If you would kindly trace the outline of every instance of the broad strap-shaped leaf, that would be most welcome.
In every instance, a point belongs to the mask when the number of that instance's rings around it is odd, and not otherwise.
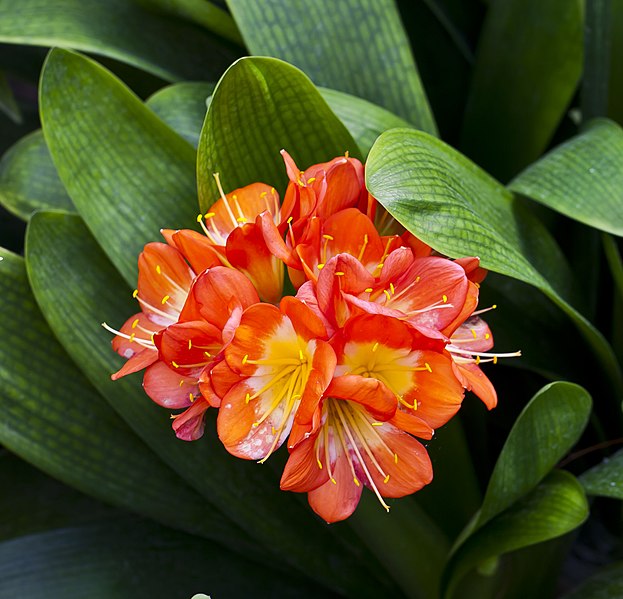
[[[47,531],[0,543],[0,596],[33,599],[44,596],[48,599],[135,599],[139,597],[172,597],[189,598],[200,589],[219,597],[261,597],[308,598],[333,595],[290,573],[283,573],[254,563],[219,546],[196,537],[178,532],[138,518],[125,516],[97,523]]]
[[[543,387],[529,402],[515,422],[495,465],[477,521],[477,527],[482,525],[509,507],[533,488],[546,476],[560,459],[575,445],[587,424],[592,404],[589,394],[580,386],[564,382],[556,382]]]
[[[101,245],[130,285],[134,285],[137,275],[136,258],[145,243],[160,238],[160,228],[181,228],[196,222],[195,153],[192,146],[169,128],[112,74],[91,60],[72,52],[56,49],[51,52],[44,67],[40,89],[41,116],[44,134],[59,175],[77,209]]]
[[[608,116],[623,125],[623,0],[612,0],[610,4],[611,16],[611,43],[610,66],[610,76],[608,84],[608,90],[609,94],[608,103]]]
[[[173,84],[164,88],[155,93],[146,101],[146,105],[158,115],[165,123],[196,148],[199,142],[200,131],[207,111],[208,101],[216,84],[204,82],[184,82]]]
[[[185,485],[179,477],[161,462],[125,424],[76,367],[54,337],[38,309],[29,288],[23,260],[3,249],[0,264],[0,285],[4,306],[0,318],[0,332],[3,342],[0,352],[0,403],[3,415],[0,425],[0,442],[12,451],[51,475],[76,488],[99,499],[143,514],[175,527],[199,533],[250,550],[245,534],[221,515],[209,510],[198,494]],[[68,295],[58,301],[68,302]]]
[[[603,119],[593,121],[585,131],[554,149],[521,173],[509,184],[509,188],[580,222],[619,236],[623,236],[623,150],[623,129],[613,122]]]
[[[565,594],[562,599],[618,599],[623,596],[623,561],[617,561],[600,570],[585,581],[578,587],[569,593]]]
[[[553,135],[573,95],[582,70],[582,16],[581,3],[575,0],[560,3],[537,0],[502,0],[491,3],[479,41],[471,90],[465,114],[461,148],[474,160],[505,181],[540,155]]]
[[[22,123],[22,115],[18,104],[4,72],[0,70],[0,111],[9,117],[13,121],[16,123]]]
[[[352,135],[363,155],[367,156],[371,147],[381,133],[389,129],[399,127],[410,127],[409,123],[391,112],[377,105],[356,96],[328,88],[319,88],[320,93],[331,109],[336,114]]]
[[[114,381],[109,376],[124,363],[110,348],[111,335],[99,325],[104,321],[117,328],[139,308],[125,284],[78,216],[51,212],[36,214],[31,220],[27,235],[27,258],[29,274],[34,294],[56,336],[96,388],[157,455],[206,498],[206,509],[227,515],[257,541],[255,551],[279,563],[282,568],[294,568],[330,588],[351,594],[365,596],[381,583],[375,577],[379,567],[362,570],[369,559],[363,548],[354,546],[348,551],[326,527],[321,527],[307,506],[301,504],[293,496],[279,491],[278,473],[254,463],[234,458],[224,450],[216,435],[213,414],[209,414],[205,436],[195,442],[183,442],[175,437],[170,427],[169,412],[152,402],[142,390],[140,374]]]
[[[582,487],[572,475],[566,472],[555,470],[530,493],[513,506],[490,521],[467,540],[452,557],[446,567],[443,586],[445,598],[460,597],[460,581],[469,571],[483,563],[506,553],[558,537],[578,527],[588,517],[588,505]]]
[[[202,131],[198,150],[197,171],[200,205],[203,212],[220,197],[212,174],[219,173],[225,192],[255,182],[265,182],[282,191],[288,181],[280,150],[285,149],[290,153],[300,168],[304,169],[313,164],[327,161],[348,151],[355,157],[359,157],[359,149],[348,131],[331,110],[306,75],[291,65],[273,58],[243,58],[232,65],[218,83],[208,110]]]
[[[140,3],[133,0],[57,0],[51,3],[46,0],[0,0],[0,42],[48,47],[53,46],[64,47],[102,55],[127,63],[170,81],[217,76],[230,63],[237,55],[208,33],[188,24],[159,15],[140,7]]]
[[[208,0],[140,0],[143,5],[155,9],[159,9],[171,14],[177,15],[200,25],[212,32],[232,42],[242,45],[243,41],[236,24],[231,15],[220,7],[215,2]]]
[[[366,99],[395,113],[420,129],[435,133],[436,129],[432,113],[428,104],[396,5],[392,0],[293,0],[228,0],[228,4],[252,54],[278,57],[300,67],[318,85],[346,92]]]
[[[623,499],[623,450],[620,450],[614,454],[582,474],[579,479],[587,494],[591,495]]]
[[[26,221],[34,211],[40,209],[56,209],[73,210],[73,205],[60,179],[53,163],[43,135],[41,131],[35,131],[22,138],[5,153],[0,161],[0,203],[8,210]]]
[[[484,268],[518,279],[538,288],[570,317],[598,356],[613,389],[623,390],[621,371],[611,348],[601,334],[572,306],[573,284],[569,268],[558,246],[543,225],[502,185],[461,154],[440,141],[422,132],[404,129],[395,129],[382,134],[371,150],[367,163],[366,178],[368,189],[407,229],[440,252],[452,257],[479,256]]]

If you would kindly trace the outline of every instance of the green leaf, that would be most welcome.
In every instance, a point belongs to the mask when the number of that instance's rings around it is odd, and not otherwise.
[[[623,171],[620,166],[623,161],[623,129],[611,121],[600,119],[592,122],[585,131],[557,147],[518,175],[509,185],[509,189],[526,196],[582,223],[619,236],[623,236],[623,211],[621,207],[623,199]]]
[[[608,104],[608,116],[623,126],[623,0],[611,0],[611,35],[610,76],[608,88],[609,93]]]
[[[550,473],[542,483],[516,504],[490,521],[469,538],[452,557],[446,568],[444,579],[444,597],[461,597],[459,582],[469,571],[494,559],[503,554],[561,536],[581,525],[588,515],[588,505],[582,487],[573,476],[566,472],[556,470]]]
[[[355,96],[327,88],[319,88],[320,93],[331,109],[336,114],[352,135],[364,156],[367,155],[374,142],[380,134],[389,129],[399,127],[410,127],[408,122],[385,109],[372,103]]]
[[[422,132],[404,129],[394,129],[381,135],[370,152],[367,163],[366,178],[369,191],[410,231],[440,252],[452,257],[479,256],[484,268],[525,282],[539,289],[572,319],[599,359],[612,387],[623,394],[623,381],[620,368],[611,348],[598,330],[571,305],[573,283],[570,271],[560,250],[545,228],[508,190],[465,157],[442,142]]]
[[[22,117],[20,109],[14,97],[13,92],[5,75],[4,72],[0,71],[0,111],[4,112],[14,123],[22,123]]]
[[[146,105],[152,110],[172,129],[196,148],[198,144],[202,125],[207,111],[207,104],[216,84],[200,82],[185,82],[171,85],[160,90],[153,95],[146,101]]]
[[[202,26],[208,30],[232,42],[242,45],[243,41],[237,26],[231,15],[211,1],[205,0],[139,0],[139,3],[150,8],[160,9],[168,13],[173,14],[189,20]]]
[[[80,525],[120,515],[122,511],[99,502],[45,475],[5,449],[0,456],[0,475],[4,488],[11,491],[0,493],[0,512],[3,516],[0,520],[0,541],[61,527]]]
[[[41,131],[36,131],[22,138],[6,152],[0,161],[0,202],[7,210],[26,221],[34,211],[40,209],[58,209],[73,210],[73,204],[59,178]]]
[[[191,145],[176,134],[109,72],[91,60],[69,51],[56,49],[49,54],[42,75],[40,97],[43,131],[59,175],[76,207],[99,242],[128,283],[134,286],[137,276],[136,259],[144,244],[160,238],[160,228],[182,228],[196,222],[195,153]]]
[[[170,427],[169,412],[152,402],[142,390],[140,374],[111,382],[110,375],[124,362],[110,347],[111,335],[100,326],[102,320],[117,328],[139,308],[127,288],[78,216],[53,212],[36,214],[31,220],[27,234],[26,252],[29,274],[34,294],[54,332],[65,348],[97,389],[155,453],[206,498],[205,510],[227,515],[258,542],[250,553],[277,560],[284,568],[294,568],[331,588],[367,597],[381,583],[374,578],[378,569],[361,570],[368,557],[363,548],[355,546],[349,550],[325,527],[320,526],[307,506],[300,503],[291,495],[279,491],[278,473],[251,462],[235,458],[226,452],[216,435],[214,414],[209,414],[204,438],[194,443],[178,441]]]
[[[618,561],[599,571],[571,592],[564,595],[562,599],[620,599],[623,595],[623,561]]]
[[[544,387],[533,397],[515,422],[502,450],[492,473],[476,525],[481,526],[509,507],[535,487],[551,470],[555,465],[577,442],[587,424],[592,404],[589,394],[580,386],[564,382],[555,382]]]
[[[199,495],[190,489],[139,440],[84,377],[55,339],[38,309],[30,292],[22,259],[3,249],[0,264],[0,286],[4,306],[0,320],[0,335],[4,341],[0,351],[0,404],[3,415],[0,425],[0,442],[12,451],[63,482],[97,498],[148,516],[175,527],[243,545],[247,537],[222,517],[207,509]],[[66,295],[59,300],[68,303]],[[37,375],[33,381],[33,367]]]
[[[167,529],[150,522],[125,516],[98,523],[49,531],[0,543],[0,596],[33,599],[41,597],[43,589],[46,599],[135,599],[139,597],[172,597],[189,598],[199,590],[210,592],[216,597],[262,597],[307,598],[326,596],[326,591],[294,577],[256,564],[202,539]]]
[[[585,472],[579,477],[579,481],[583,486],[587,495],[592,495],[619,499],[623,499],[623,449],[619,451],[607,458],[597,465]]]
[[[275,56],[300,67],[318,85],[342,91],[364,98],[393,112],[419,128],[434,134],[436,129],[432,113],[428,104],[396,5],[392,0],[341,0],[337,3],[331,0],[315,0],[312,12],[307,0],[270,0],[259,3],[254,0],[227,0],[251,54]]]
[[[284,148],[290,153],[301,169],[331,159],[348,151],[355,156],[359,156],[359,150],[348,131],[327,105],[309,79],[295,67],[274,58],[243,58],[232,65],[218,83],[208,110],[199,143],[197,167],[200,205],[203,212],[218,198],[218,191],[212,174],[219,172],[224,190],[228,191],[260,180],[283,190],[288,180],[279,151]]]
[[[562,2],[543,2],[539,0],[501,0],[491,3],[479,41],[471,91],[466,108],[461,148],[474,160],[503,180],[508,179],[539,156],[548,144],[574,93],[582,70],[582,4],[577,0]]]
[[[130,64],[169,81],[218,76],[228,64],[235,60],[236,54],[218,42],[208,34],[191,25],[149,12],[143,9],[132,0],[55,0],[52,4],[47,0],[0,0],[0,42],[50,47],[55,46],[66,47],[102,55]]]

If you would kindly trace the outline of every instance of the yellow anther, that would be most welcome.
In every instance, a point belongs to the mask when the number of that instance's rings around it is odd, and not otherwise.
[[[139,322],[139,320],[137,317],[132,323],[131,328],[134,329],[138,326]]]
[[[346,274],[342,271],[337,271],[333,274],[335,274],[335,276],[343,276]]]
[[[240,223],[243,224],[247,222],[247,219],[244,217],[239,217],[235,220]]]
[[[345,155],[345,158],[348,158],[349,156],[349,151],[347,150],[344,155]]]
[[[493,363],[496,364],[497,364],[498,358],[498,356],[493,356]]]
[[[322,469],[323,467],[321,461],[318,459],[317,458],[317,462],[319,469]]]
[[[372,348],[372,352],[376,352],[379,346],[379,342],[375,342]]]
[[[262,198],[266,197],[267,193],[266,191],[260,193],[260,198]]]
[[[164,305],[170,298],[170,296],[168,295],[166,295],[162,298],[161,303]]]
[[[179,382],[179,387],[182,387],[184,383],[184,381],[182,378]]]
[[[416,283],[420,281],[421,279],[420,275],[419,277],[418,275],[415,280]]]
[[[207,358],[211,358],[212,356],[212,354],[210,352],[206,351],[203,352],[204,354]]]
[[[178,364],[174,361],[171,362],[171,363],[175,369],[179,368],[179,364]]]
[[[138,294],[138,289],[135,289],[133,292],[132,296],[133,298],[137,298]]]
[[[188,348],[189,350],[192,349],[192,341],[190,338],[188,341]]]
[[[368,289],[367,287],[364,291],[364,292],[369,293],[370,293],[374,290],[370,287]]]
[[[191,403],[195,401],[195,397],[193,393],[189,393],[189,399],[191,402]]]
[[[496,303],[495,305],[494,303],[491,307],[491,309],[496,309],[497,307]]]
[[[235,202],[237,199],[237,195],[235,194],[233,194],[232,197]]]
[[[242,360],[242,364],[245,365],[247,363],[249,355],[247,354],[246,353]]]
[[[336,480],[332,477],[331,476],[330,480],[333,484],[337,485],[337,484]]]
[[[490,333],[486,333],[485,336],[485,340],[489,340],[491,336]]]
[[[315,177],[312,177],[307,180],[307,184],[309,184],[313,183],[316,179]]]
[[[474,328],[470,329],[474,339],[477,339],[477,334]]]
[[[208,219],[214,217],[215,215],[215,213],[213,212],[209,212],[204,215],[204,218]]]
[[[275,430],[274,426],[271,426],[271,434],[274,436],[276,433],[276,428]]]
[[[328,234],[323,234],[323,238],[328,240],[333,241],[334,239],[334,237]]]
[[[390,479],[390,475],[387,475],[384,479],[383,483],[384,481],[384,483],[388,483],[388,482]]]
[[[358,488],[360,486],[360,482],[359,481],[355,476],[353,479],[353,481]]]
[[[383,292],[389,301],[391,299],[391,295],[389,291],[387,290],[383,290]]]
[[[370,424],[372,424],[372,426],[378,427],[383,426],[383,422],[374,422]]]
[[[395,288],[393,284],[394,283],[390,283],[390,290],[391,294],[395,294]]]
[[[442,295],[442,299],[443,303],[447,303],[448,299],[446,294]]]
[[[245,400],[245,404],[248,404],[250,402],[251,398],[250,394],[248,393],[246,393]]]
[[[319,263],[317,266],[318,269],[321,270],[322,270],[323,267],[324,269],[325,264],[323,263]]]
[[[272,195],[275,195],[276,193],[276,191],[274,187],[273,188],[272,186],[270,191]]]
[[[480,362],[481,361],[480,356],[476,356],[475,363],[478,365]]]
[[[293,217],[291,216],[287,219],[286,223],[287,221],[287,224],[291,224],[293,220]]]
[[[396,465],[398,462],[398,454],[396,453],[394,453],[394,461]]]
[[[160,265],[156,265],[156,270],[157,274],[159,274],[160,275],[162,271],[161,272],[161,268]]]
[[[425,366],[426,370],[430,373],[432,373],[432,369],[429,363],[427,362],[425,362]]]
[[[151,333],[150,338],[150,339],[153,345],[154,341],[155,333]]]
[[[255,422],[252,424],[252,428],[257,428],[259,426],[259,422]]]
[[[380,262],[377,266],[376,268],[378,269],[382,269],[384,265],[384,262]]]
[[[299,349],[299,359],[302,361],[306,360],[305,359],[303,353],[301,349]]]
[[[135,333],[132,333],[129,337],[129,342],[133,342],[135,338]]]
[[[196,221],[199,223],[202,221],[203,217],[203,216],[201,213],[197,215]]]

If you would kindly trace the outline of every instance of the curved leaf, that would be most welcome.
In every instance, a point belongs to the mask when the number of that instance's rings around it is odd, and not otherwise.
[[[139,597],[190,597],[198,590],[205,590],[221,597],[264,597],[307,598],[325,596],[326,591],[313,586],[292,576],[260,566],[211,543],[136,518],[122,517],[99,523],[49,531],[0,543],[0,596],[34,599],[42,596],[42,589],[47,599],[135,599]]]
[[[26,221],[36,209],[58,209],[73,210],[73,204],[60,180],[41,131],[36,131],[22,138],[6,152],[0,161],[0,203],[11,212]]]
[[[54,337],[36,306],[28,285],[23,260],[3,250],[0,263],[0,287],[4,306],[0,320],[0,333],[4,341],[0,350],[0,403],[3,415],[0,425],[0,443],[47,473],[84,492],[105,501],[143,514],[175,527],[195,532],[245,547],[246,535],[219,515],[207,510],[202,498],[189,488],[146,447],[108,405],[76,367]]]
[[[226,39],[235,43],[242,45],[243,41],[234,20],[228,13],[213,2],[206,0],[139,0],[140,3],[151,8],[161,9],[169,13],[174,14],[203,26],[210,31],[217,34]]]
[[[288,180],[285,167],[279,153],[284,148],[291,154],[299,167],[304,169],[313,164],[329,160],[348,151],[356,157],[359,151],[351,135],[327,105],[316,88],[304,74],[293,66],[273,58],[243,58],[232,65],[218,83],[208,110],[201,135],[198,152],[197,170],[200,205],[203,212],[218,198],[218,191],[212,173],[220,173],[223,188],[228,191],[260,180],[283,190]]]
[[[18,104],[14,96],[13,92],[4,72],[0,70],[0,111],[6,115],[14,122],[18,124],[22,122],[22,115]]]
[[[509,507],[538,484],[564,455],[575,445],[587,424],[592,404],[589,394],[580,386],[564,382],[556,382],[543,387],[529,402],[515,422],[499,456],[489,482],[486,494],[477,521],[477,526],[481,526]]]
[[[313,6],[305,0],[265,0],[259,3],[254,0],[227,0],[251,54],[275,56],[298,66],[318,85],[339,90],[364,98],[389,110],[421,129],[436,134],[435,123],[423,89],[404,29],[395,3],[391,0],[315,0]]]
[[[207,110],[208,102],[216,84],[204,82],[185,82],[171,85],[160,90],[154,94],[146,101],[146,105],[152,110],[172,129],[196,148],[198,144],[201,129]]]
[[[560,250],[543,225],[503,186],[462,155],[440,141],[422,132],[404,129],[394,129],[381,135],[371,150],[367,163],[366,178],[368,189],[394,217],[419,238],[442,253],[454,257],[470,255],[479,256],[484,268],[518,279],[538,288],[569,316],[598,356],[613,388],[623,393],[623,381],[620,368],[611,348],[601,334],[570,303],[573,293],[573,282],[569,268]]]
[[[621,166],[623,159],[623,129],[612,121],[601,119],[593,121],[585,131],[557,147],[518,175],[509,185],[509,189],[526,196],[582,223],[619,236],[623,236],[623,173]]]
[[[600,463],[582,474],[579,479],[587,494],[618,499],[623,499],[623,450],[620,450]]]
[[[169,412],[148,399],[142,388],[140,374],[115,381],[110,381],[110,374],[118,369],[123,361],[110,348],[111,335],[99,325],[103,321],[118,327],[137,310],[137,305],[119,275],[103,253],[78,216],[51,212],[36,214],[31,220],[27,234],[26,255],[33,292],[54,332],[68,352],[93,384],[123,418],[159,457],[206,498],[206,510],[216,514],[220,511],[228,516],[257,541],[253,552],[274,560],[283,568],[294,568],[330,588],[356,595],[367,596],[382,583],[374,578],[379,567],[362,570],[368,557],[363,548],[354,546],[347,550],[327,528],[320,525],[309,509],[291,495],[280,492],[277,473],[254,463],[234,458],[225,451],[217,437],[213,414],[209,414],[204,437],[196,442],[183,442],[176,438],[169,424]]]
[[[128,0],[56,0],[52,3],[47,0],[0,0],[0,42],[51,47],[67,47],[102,55],[127,63],[170,81],[210,76],[216,77],[236,58],[236,54],[218,42],[208,34],[190,25],[157,15],[141,8],[136,1]]]
[[[181,228],[196,222],[195,153],[192,147],[169,128],[126,87],[109,72],[91,60],[69,51],[56,49],[49,54],[42,75],[40,95],[42,126],[47,143],[60,177],[79,212],[113,262],[132,286],[137,276],[136,258],[145,243],[160,238],[160,228]]]
[[[366,156],[373,144],[380,134],[389,129],[399,127],[410,127],[409,123],[400,117],[385,109],[361,98],[332,89],[326,88],[319,88],[320,93],[331,109],[336,114],[352,135],[364,156]]]
[[[513,506],[490,521],[467,540],[452,557],[446,568],[444,579],[444,597],[451,598],[464,575],[477,566],[506,553],[560,536],[578,527],[588,517],[588,505],[582,487],[571,474],[561,471],[553,471],[538,487]]]
[[[505,181],[540,155],[551,138],[573,95],[582,71],[582,9],[579,0],[563,2],[543,2],[539,0],[502,0],[493,3],[488,11],[483,30],[480,36],[471,90],[466,109],[461,147],[467,155]]]

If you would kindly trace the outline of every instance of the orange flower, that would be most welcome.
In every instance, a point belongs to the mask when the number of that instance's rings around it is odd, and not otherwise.
[[[282,444],[289,434],[298,408],[302,401],[316,403],[331,380],[335,363],[334,352],[325,340],[326,333],[323,325],[305,305],[292,298],[283,298],[279,308],[266,304],[255,305],[245,310],[231,342],[225,349],[226,366],[212,372],[212,387],[225,393],[221,403],[217,423],[219,437],[229,452],[241,458],[265,460]]]

